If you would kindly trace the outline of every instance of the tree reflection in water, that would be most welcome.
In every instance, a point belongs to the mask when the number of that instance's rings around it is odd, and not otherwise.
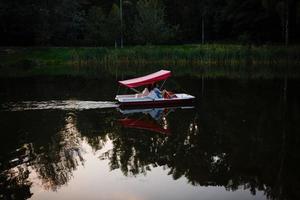
[[[243,122],[240,124],[235,121],[228,125],[218,126],[210,123],[217,120],[206,119],[199,116],[196,112],[190,113],[180,111],[177,115],[172,115],[168,116],[168,125],[171,130],[171,134],[167,135],[159,134],[143,130],[132,129],[126,128],[116,129],[111,138],[113,142],[113,149],[102,156],[110,160],[111,171],[120,168],[125,176],[135,176],[139,174],[145,174],[153,168],[159,166],[169,171],[168,174],[172,175],[175,180],[181,177],[186,177],[190,184],[204,186],[223,186],[228,190],[234,191],[240,188],[249,189],[254,196],[257,190],[264,191],[270,199],[294,199],[300,195],[297,189],[299,182],[295,177],[300,177],[299,170],[289,171],[289,168],[295,169],[295,165],[299,166],[297,159],[286,160],[279,153],[279,159],[276,152],[281,152],[284,147],[285,154],[292,158],[296,158],[295,151],[289,151],[290,148],[294,149],[295,147],[291,142],[289,147],[281,145],[280,129],[275,126],[271,127],[267,126],[260,130],[266,133],[272,133],[273,137],[268,134],[255,135],[255,127],[250,123],[246,124]],[[225,130],[233,124],[236,129]],[[237,130],[245,130],[242,134],[234,132]],[[286,177],[278,180],[278,175]],[[290,139],[296,136],[291,133]],[[275,119],[270,119],[276,121],[277,116],[273,115]],[[224,131],[219,131],[220,127]]]
[[[2,162],[1,169],[0,182],[1,194],[3,194],[5,198],[9,199],[16,195],[20,195],[20,197],[16,197],[16,199],[25,199],[31,196],[30,189],[32,183],[29,174],[34,171],[37,177],[41,182],[44,189],[56,191],[61,186],[66,184],[71,179],[73,171],[77,169],[78,166],[84,164],[84,160],[82,154],[84,151],[81,144],[82,141],[81,136],[77,128],[77,121],[75,113],[67,113],[64,118],[63,127],[57,127],[60,123],[54,124],[54,129],[61,129],[56,133],[51,135],[50,140],[47,139],[47,134],[44,135],[46,144],[40,144],[38,140],[34,143],[24,144],[21,148],[17,148],[14,152],[2,155],[1,158]],[[49,124],[36,124],[39,128],[37,134],[42,134],[48,131],[43,132],[43,130],[51,127],[51,121],[49,120]],[[22,127],[23,129],[27,129],[33,133],[37,130],[34,130],[30,127]],[[40,119],[36,118],[36,122]],[[31,118],[27,120],[33,120]]]
[[[39,177],[42,181],[43,186],[47,189],[56,190],[61,186],[67,183],[71,179],[73,170],[76,170],[78,165],[84,165],[84,160],[82,156],[83,150],[81,146],[81,135],[76,126],[77,122],[76,115],[73,113],[67,113],[65,117],[65,124],[63,128],[56,134],[51,138],[51,142],[46,148],[45,153],[39,154],[36,159],[32,167],[37,173]]]
[[[27,113],[14,114],[6,120],[15,122],[18,118],[25,122],[20,125],[20,130],[8,125],[10,130],[15,132],[17,142],[2,151],[1,158],[0,192],[4,198],[9,199],[11,195],[18,195],[17,199],[25,199],[31,197],[30,188],[32,184],[29,173],[34,171],[45,189],[55,191],[69,182],[72,178],[74,170],[85,163],[82,143],[87,142],[95,152],[102,149],[109,140],[113,143],[112,149],[104,153],[100,158],[109,160],[110,170],[120,169],[125,176],[135,176],[141,174],[146,175],[152,168],[160,167],[176,180],[182,177],[187,178],[188,182],[195,186],[222,186],[229,190],[235,190],[242,187],[250,190],[254,195],[257,190],[264,191],[270,199],[295,199],[299,196],[297,189],[299,182],[299,159],[296,154],[299,141],[299,136],[292,134],[296,130],[289,128],[298,126],[286,124],[286,130],[292,133],[285,138],[285,143],[282,142],[281,132],[277,126],[268,126],[260,127],[259,132],[262,133],[257,135],[255,123],[240,123],[241,116],[234,116],[226,125],[217,123],[227,120],[227,115],[224,120],[222,114],[211,115],[202,110],[177,110],[173,112],[164,112],[157,122],[163,129],[170,128],[170,134],[157,133],[152,131],[122,127],[117,124],[115,120],[126,117],[114,110],[71,112],[67,113],[63,112]],[[262,115],[256,120],[261,124],[267,124],[270,119],[272,124],[277,121],[276,115],[272,118]],[[155,120],[149,114],[135,113],[132,117]],[[21,130],[30,133],[26,138],[20,137],[17,133]],[[255,119],[251,115],[248,121]],[[242,134],[234,130],[243,130]],[[33,126],[32,121],[38,122]],[[233,110],[231,114],[237,114]]]
[[[186,162],[180,158],[187,156],[186,153],[192,153],[190,152],[183,152],[183,149],[187,149],[191,150],[196,147],[197,139],[199,131],[198,126],[195,119],[188,113],[184,116],[185,112],[181,112],[181,123],[169,124],[165,115],[163,114],[168,112],[161,112],[162,116],[155,118],[163,128],[170,127],[172,131],[170,136],[153,132],[148,132],[140,128],[138,129],[129,129],[127,128],[117,129],[117,133],[113,135],[112,139],[113,143],[113,148],[110,152],[105,154],[110,161],[111,169],[120,168],[125,176],[134,176],[138,174],[144,174],[153,167],[164,166],[171,168],[169,174],[172,174],[175,180],[185,174],[181,172],[178,166],[182,164],[186,166]],[[172,164],[176,164],[177,166],[173,168]],[[136,120],[140,120],[138,116]]]
[[[34,157],[32,150],[32,144],[26,144],[26,145],[5,156],[8,162],[1,162],[0,169],[1,170],[0,177],[0,199],[25,199],[30,198],[33,194],[29,191],[32,184],[28,179],[30,172],[28,168],[27,164],[30,160],[30,159]]]

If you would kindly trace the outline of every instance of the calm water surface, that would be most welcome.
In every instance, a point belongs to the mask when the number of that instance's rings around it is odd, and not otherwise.
[[[300,158],[299,154],[300,138],[299,131],[300,81],[296,79],[220,79],[194,78],[190,76],[173,77],[165,86],[175,91],[183,91],[196,96],[198,100],[193,107],[132,110],[119,110],[113,100],[118,88],[113,77],[100,79],[65,77],[41,77],[0,79],[0,127],[1,133],[0,150],[0,199],[131,199],[135,200],[146,199],[213,199],[300,199]]]

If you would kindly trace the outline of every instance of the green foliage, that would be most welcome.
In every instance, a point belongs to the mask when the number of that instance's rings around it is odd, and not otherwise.
[[[296,15],[297,23],[300,24],[300,2],[297,2],[296,7]]]
[[[223,41],[237,42],[247,33],[248,43],[256,44],[275,43],[283,42],[296,43],[300,41],[298,37],[300,20],[300,3],[295,0],[211,0],[185,1],[160,0],[122,0],[123,15],[122,13],[124,43],[128,45],[137,44],[165,44],[199,43],[202,39],[202,32],[206,42]],[[93,46],[97,45],[114,46],[115,42],[120,42],[121,25],[120,18],[119,1],[91,0],[28,0],[24,1],[14,0],[0,0],[0,44],[4,46],[20,46],[27,45],[46,46],[50,45],[61,46]]]
[[[112,8],[109,14],[107,15],[104,13],[101,7],[94,7],[90,10],[88,15],[87,36],[87,40],[90,45],[94,45],[99,46],[108,45],[113,46],[113,45],[118,38],[119,37],[120,29],[120,22],[119,7],[115,4],[113,4]]]
[[[250,42],[250,37],[248,33],[244,33],[240,35],[239,34],[238,41],[242,44],[246,44]]]
[[[64,40],[64,44],[72,46],[79,45],[83,43],[83,35],[86,30],[86,22],[85,13],[82,9],[81,11],[80,8],[79,0],[63,0],[56,4],[51,4],[46,1],[37,7],[37,5],[33,8],[37,15],[37,23],[34,27],[35,37],[35,42],[40,45],[46,45],[51,44],[60,45],[61,41]]]
[[[104,40],[107,36],[105,31],[106,27],[105,19],[105,15],[100,7],[95,7],[91,8],[88,14],[87,35],[87,40],[89,44],[100,45],[104,44]]]
[[[159,0],[139,0],[137,3],[137,15],[135,19],[135,38],[138,43],[143,44],[155,44],[164,42],[171,38],[174,34],[176,29],[165,22],[165,16],[164,7]]]
[[[120,24],[120,11],[119,7],[115,4],[113,4],[110,12],[107,18],[107,32],[108,32],[110,37],[109,39],[111,46],[120,36],[121,29]]]

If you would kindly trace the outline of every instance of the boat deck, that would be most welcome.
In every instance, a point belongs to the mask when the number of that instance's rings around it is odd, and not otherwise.
[[[193,102],[195,98],[194,96],[182,93],[176,93],[173,98],[152,98],[148,96],[144,96],[140,94],[126,95],[117,95],[115,99],[119,102],[121,107],[136,106],[142,106],[153,107],[167,105],[180,105],[184,104],[191,103]]]

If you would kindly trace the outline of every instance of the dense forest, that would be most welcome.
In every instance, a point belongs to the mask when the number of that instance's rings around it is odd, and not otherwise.
[[[299,42],[300,31],[296,28],[300,26],[300,2],[295,0],[192,0],[186,1],[176,0],[53,0],[0,0],[0,46],[120,46],[124,41],[124,45],[161,44],[175,44],[221,42],[267,44],[294,44]]]

